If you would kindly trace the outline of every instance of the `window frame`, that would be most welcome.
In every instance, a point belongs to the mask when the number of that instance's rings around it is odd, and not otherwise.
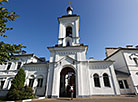
[[[123,80],[125,88],[128,89],[129,89],[129,86],[127,80]]]
[[[125,89],[124,84],[123,84],[123,80],[118,80],[119,85],[120,89]],[[121,84],[120,84],[121,81]],[[121,86],[121,85],[123,85]]]
[[[138,65],[138,58],[134,57],[133,59],[136,65]]]
[[[32,87],[33,87],[34,81],[33,77],[32,79],[29,79],[29,85],[27,86]]]
[[[3,90],[3,87],[5,83],[5,80],[1,80],[0,83],[0,90]],[[2,83],[3,81],[3,85]]]
[[[39,78],[37,79],[38,83],[37,86],[38,88],[42,88],[43,86],[43,78]]]
[[[8,64],[6,70],[10,70],[12,63],[13,62],[8,62]]]
[[[100,89],[101,85],[100,82],[100,78],[98,74],[96,72],[93,76],[94,84],[95,87],[99,87]]]
[[[17,66],[17,70],[21,68],[22,62],[18,62]]]
[[[109,75],[106,73],[104,73],[103,76],[104,86],[107,87],[111,87],[110,82]]]

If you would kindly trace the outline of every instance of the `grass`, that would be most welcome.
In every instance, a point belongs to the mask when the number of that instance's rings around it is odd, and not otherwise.
[[[6,102],[5,99],[1,98],[0,97],[0,102]]]

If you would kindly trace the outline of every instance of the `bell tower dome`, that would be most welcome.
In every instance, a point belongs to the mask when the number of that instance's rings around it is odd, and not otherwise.
[[[58,42],[58,46],[75,46],[79,45],[79,38],[80,40],[79,35],[79,27],[80,17],[78,15],[74,14],[73,13],[73,9],[69,3],[69,5],[67,9],[67,15],[65,15],[61,17],[58,18],[59,24],[59,33]]]
[[[68,6],[67,11],[68,15],[72,15],[73,11],[73,9],[69,4],[69,8]]]

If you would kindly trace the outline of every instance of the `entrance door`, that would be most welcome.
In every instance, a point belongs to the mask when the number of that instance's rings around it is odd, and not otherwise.
[[[75,77],[75,71],[71,68],[67,67],[63,69],[62,70],[60,74],[60,97],[71,97],[70,87],[73,86],[74,92],[74,97],[76,97],[76,92]]]

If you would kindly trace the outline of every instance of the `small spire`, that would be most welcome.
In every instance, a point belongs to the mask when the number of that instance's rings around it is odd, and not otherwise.
[[[69,0],[69,5],[67,9],[67,11],[68,15],[72,15],[73,9],[71,6],[71,2]]]

